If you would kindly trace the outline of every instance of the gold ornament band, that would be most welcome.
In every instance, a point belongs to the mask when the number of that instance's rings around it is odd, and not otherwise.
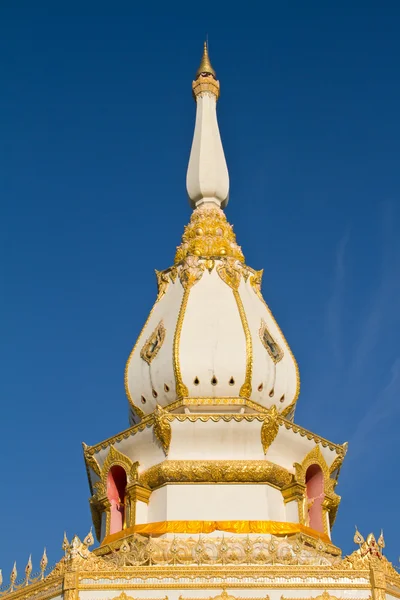
[[[271,534],[277,536],[294,535],[298,533],[302,533],[327,543],[331,543],[329,536],[299,523],[293,523],[270,521],[251,521],[245,520],[223,521],[202,521],[198,520],[188,521],[164,521],[145,524],[139,524],[112,535],[107,536],[103,541],[102,545],[108,544],[128,535],[135,533],[145,535],[161,535],[169,533],[182,534],[208,534],[215,531],[219,531],[237,534],[248,534],[252,533],[265,534]]]

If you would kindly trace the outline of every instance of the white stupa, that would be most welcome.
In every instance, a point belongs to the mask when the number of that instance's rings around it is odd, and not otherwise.
[[[300,384],[298,366],[286,340],[261,294],[262,272],[249,268],[223,211],[229,199],[229,177],[216,116],[216,107],[220,88],[205,45],[202,60],[192,87],[197,109],[195,129],[187,175],[187,189],[193,212],[176,252],[174,266],[157,273],[158,293],[154,305],[128,359],[125,372],[125,385],[130,407],[131,427],[97,444],[83,447],[91,494],[90,505],[99,547],[91,551],[94,540],[91,533],[81,541],[77,536],[63,541],[64,557],[46,576],[47,558],[44,553],[39,574],[33,577],[31,560],[20,583],[14,567],[10,582],[0,594],[14,599],[115,600],[356,600],[400,598],[400,576],[383,555],[384,539],[369,535],[365,540],[357,530],[354,540],[360,548],[344,559],[330,537],[340,500],[335,490],[347,445],[332,443],[293,422]]]

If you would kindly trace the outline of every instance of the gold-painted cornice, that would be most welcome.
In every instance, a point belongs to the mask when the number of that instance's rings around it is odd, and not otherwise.
[[[172,414],[169,410],[175,410],[184,404],[184,400],[180,400],[165,407],[165,411],[169,411],[167,418],[169,422],[176,420],[183,422],[187,420],[193,422],[198,420],[205,422],[211,420],[215,422],[222,420],[226,422],[233,420],[238,422],[243,421],[250,421],[257,420],[261,422],[265,419],[268,414],[270,409],[263,409],[264,412],[239,414],[240,413],[202,413],[180,414]],[[154,414],[152,413],[145,417],[141,422],[95,445],[86,447],[86,452],[90,455],[94,455],[102,449],[106,448],[150,427],[154,424]],[[345,456],[345,449],[344,445],[336,444],[303,428],[279,415],[277,418],[278,424],[299,435],[315,442],[323,447],[327,447],[332,451],[336,451],[337,455]],[[246,401],[246,405],[251,406],[250,401]],[[195,401],[198,399],[184,399],[186,400]]]

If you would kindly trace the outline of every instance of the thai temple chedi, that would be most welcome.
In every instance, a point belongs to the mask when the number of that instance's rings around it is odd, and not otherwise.
[[[330,538],[340,502],[336,487],[348,445],[333,443],[295,424],[294,418],[300,387],[299,369],[292,351],[261,293],[262,272],[249,267],[224,212],[229,198],[229,177],[215,111],[221,89],[205,45],[202,60],[191,87],[196,104],[196,121],[187,174],[187,190],[193,212],[170,268],[157,272],[158,291],[155,303],[128,359],[125,371],[125,387],[129,403],[130,427],[97,444],[84,447],[94,533],[100,545],[94,549],[94,534],[63,540],[64,557],[50,570],[44,553],[38,575],[33,575],[30,559],[21,578],[15,568],[0,592],[7,599],[122,600],[355,600],[400,598],[400,575],[383,554],[384,538],[355,534],[356,551],[344,558]]]

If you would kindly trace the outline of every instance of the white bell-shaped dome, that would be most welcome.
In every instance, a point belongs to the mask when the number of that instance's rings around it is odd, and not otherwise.
[[[131,421],[137,421],[142,415],[152,413],[157,404],[175,410],[202,410],[206,412],[233,410],[258,411],[275,405],[280,413],[291,416],[299,393],[299,376],[297,364],[285,338],[263,298],[260,289],[262,272],[255,271],[244,264],[244,257],[223,211],[214,205],[203,205],[195,210],[187,227],[173,267],[157,274],[159,287],[157,300],[127,362],[125,376],[126,391],[132,408]]]

